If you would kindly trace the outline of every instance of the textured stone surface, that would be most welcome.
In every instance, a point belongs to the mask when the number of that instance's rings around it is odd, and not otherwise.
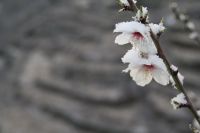
[[[188,123],[192,121],[192,117],[186,110],[174,111],[169,103],[170,98],[176,95],[176,91],[170,87],[163,87],[154,83],[144,88],[139,87],[132,81],[128,75],[120,72],[127,66],[122,64],[120,59],[129,47],[120,47],[114,44],[114,36],[112,32],[115,23],[128,19],[132,14],[117,13],[118,8],[112,0],[17,0],[0,0],[0,38],[1,42],[0,55],[0,71],[1,75],[0,80],[0,132],[3,133],[160,133],[189,133]],[[173,64],[177,65],[185,76],[185,88],[193,90],[198,97],[200,95],[199,86],[200,88],[199,79],[200,71],[199,66],[200,60],[199,47],[195,46],[193,41],[189,40],[184,30],[183,26],[179,23],[175,24],[172,18],[169,14],[171,13],[167,6],[167,1],[151,0],[149,3],[151,16],[154,22],[159,22],[160,18],[165,17],[168,28],[161,40],[164,50]],[[191,5],[186,3],[186,0],[181,0],[180,6],[191,15],[191,17],[195,22],[199,22],[199,0],[195,0]]]

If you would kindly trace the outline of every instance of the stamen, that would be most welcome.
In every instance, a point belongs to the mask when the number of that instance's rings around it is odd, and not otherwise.
[[[145,64],[143,65],[146,70],[153,70],[154,69],[154,65],[150,64],[152,65],[147,65]]]
[[[138,40],[140,40],[144,39],[143,35],[139,32],[136,32],[132,33],[133,37]]]

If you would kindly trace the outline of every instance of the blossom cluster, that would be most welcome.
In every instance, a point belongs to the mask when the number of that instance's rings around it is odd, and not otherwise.
[[[170,76],[163,61],[158,55],[157,49],[151,37],[151,31],[155,36],[159,36],[165,29],[162,22],[158,24],[149,23],[148,11],[146,7],[141,7],[131,21],[118,23],[115,27],[114,32],[121,33],[115,37],[115,42],[119,45],[131,44],[132,48],[129,50],[127,52],[122,59],[123,64],[124,63],[128,63],[128,68],[124,70],[124,72],[129,73],[132,78],[136,83],[136,84],[140,86],[144,86],[150,83],[153,79],[157,82],[162,85],[166,85],[169,84],[170,78]],[[128,0],[120,0],[122,4],[127,6],[129,5]],[[134,3],[138,2],[135,0],[133,0],[133,4]]]
[[[130,44],[131,49],[127,51],[123,57],[121,58],[123,63],[127,63],[128,67],[122,72],[129,73],[131,78],[135,81],[138,86],[144,86],[150,83],[154,79],[158,83],[162,85],[166,85],[171,82],[172,86],[182,92],[175,97],[171,99],[171,103],[174,109],[178,109],[184,107],[188,107],[197,120],[193,122],[195,123],[190,127],[194,133],[200,133],[200,119],[198,116],[200,115],[200,111],[196,112],[196,110],[193,106],[186,92],[183,87],[184,76],[179,72],[177,67],[173,65],[169,66],[171,65],[165,56],[161,48],[158,40],[161,34],[164,32],[165,28],[163,25],[162,20],[159,24],[149,23],[148,9],[145,7],[141,7],[139,10],[136,5],[137,1],[135,0],[119,0],[123,8],[119,11],[137,11],[134,17],[132,17],[132,20],[126,22],[122,22],[115,25],[114,33],[120,33],[116,36],[115,41],[116,44],[121,45]],[[187,24],[188,29],[195,29],[192,23]],[[185,20],[185,16],[181,15],[179,19]],[[194,33],[193,38],[196,36]]]

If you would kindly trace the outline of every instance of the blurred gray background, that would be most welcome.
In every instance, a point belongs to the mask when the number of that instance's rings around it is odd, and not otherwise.
[[[132,13],[118,13],[119,8],[114,0],[0,0],[0,99],[0,133],[189,133],[188,125],[193,119],[189,112],[185,110],[174,111],[169,103],[170,99],[176,95],[177,91],[170,86],[166,87],[161,86],[153,82],[145,88],[137,87],[128,75],[121,72],[127,65],[122,64],[120,59],[130,47],[128,46],[121,47],[114,44],[115,35],[113,33],[115,23],[131,19]],[[181,23],[175,21],[168,6],[170,2],[163,0],[146,0],[138,2],[149,7],[150,15],[152,21],[158,23],[163,16],[167,29],[161,38],[162,46],[168,57],[173,64],[178,66],[185,77],[184,85],[189,90],[200,96],[200,81],[199,77],[200,73],[200,48],[194,42],[190,40]],[[178,0],[180,8],[190,16],[197,26],[199,31],[200,9],[200,0]]]

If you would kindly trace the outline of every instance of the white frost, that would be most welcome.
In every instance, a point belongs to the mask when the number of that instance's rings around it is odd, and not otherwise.
[[[128,0],[120,0],[120,2],[126,6],[130,6]],[[135,0],[131,0],[134,2],[132,3],[137,3],[137,1]]]
[[[158,24],[154,24],[153,23],[149,24],[149,25],[153,33],[156,35],[160,33],[164,32],[165,28],[163,25],[163,23]]]
[[[132,21],[128,22],[122,22],[115,25],[114,33],[115,32],[124,32],[128,33],[139,32],[143,35],[150,30],[147,29],[149,28],[146,28],[144,24],[138,22]]]
[[[182,93],[179,94],[175,97],[172,99],[171,98],[171,103],[174,109],[177,109],[181,107],[182,106],[187,105],[187,102],[184,94]]]
[[[179,71],[178,76],[178,77],[182,85],[183,85],[184,81],[184,77]]]
[[[178,67],[174,65],[171,65],[170,67],[174,72],[178,71]]]

